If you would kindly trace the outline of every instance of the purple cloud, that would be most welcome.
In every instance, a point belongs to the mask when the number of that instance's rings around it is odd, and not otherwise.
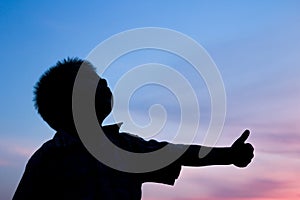
[[[235,185],[231,184],[229,185],[225,183],[216,185],[214,191],[211,196],[214,198],[231,199],[236,199],[262,197],[276,197],[276,191],[279,189],[288,185],[287,183],[275,180],[263,178],[258,178],[249,181],[245,183],[239,185]]]

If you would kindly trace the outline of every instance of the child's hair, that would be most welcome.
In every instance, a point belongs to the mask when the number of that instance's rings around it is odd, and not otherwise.
[[[56,63],[56,65],[47,70],[41,77],[34,87],[34,105],[38,112],[41,116],[52,128],[56,130],[63,129],[73,129],[74,127],[73,117],[72,110],[72,95],[74,82],[80,67],[84,65],[85,69],[87,75],[95,75],[96,73],[95,69],[92,64],[87,61],[77,58],[68,58],[63,60]]]

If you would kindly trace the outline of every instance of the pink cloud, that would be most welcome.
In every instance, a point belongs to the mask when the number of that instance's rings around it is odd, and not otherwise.
[[[33,154],[36,149],[37,148],[32,145],[25,145],[24,142],[20,141],[16,142],[17,141],[12,141],[8,140],[10,141],[1,141],[0,144],[0,153],[2,152],[7,155],[15,156],[19,156],[23,157],[28,158]]]
[[[33,153],[34,152],[34,148],[30,147],[19,146],[15,145],[11,145],[10,147],[9,145],[9,150],[11,153],[26,157],[30,157]]]
[[[6,160],[0,159],[0,167],[6,166],[10,166],[12,164],[10,162]]]
[[[251,180],[243,184],[237,185],[229,185],[225,184],[217,185],[212,195],[210,195],[214,198],[231,199],[239,199],[258,198],[266,197],[271,198],[276,198],[277,196],[276,194],[279,189],[288,185],[286,182],[283,182],[270,179],[265,179],[258,178]]]
[[[265,200],[276,199],[280,200],[291,199],[299,199],[299,195],[298,188],[300,188],[298,168],[300,168],[300,161],[292,157],[282,154],[265,153],[260,151],[258,151],[254,161],[250,166],[244,169],[240,169],[232,166],[225,167],[221,166],[197,168],[184,168],[174,187],[169,187],[157,184],[153,185],[148,185],[143,188],[144,196],[143,200],[194,200],[198,199],[205,200],[221,200],[225,199],[246,200]]]
[[[11,166],[16,167],[23,167],[23,166],[27,161],[28,159],[33,153],[35,151],[33,147],[15,144],[13,143],[1,141],[0,144],[0,166],[3,167]]]

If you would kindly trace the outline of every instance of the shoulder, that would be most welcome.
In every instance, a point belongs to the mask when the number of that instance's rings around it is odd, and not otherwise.
[[[25,167],[36,168],[41,167],[42,164],[43,166],[48,159],[51,158],[55,157],[58,153],[58,147],[54,140],[55,139],[51,139],[42,144],[42,146],[35,151],[28,161],[27,166]]]
[[[135,134],[125,132],[121,132],[119,131],[122,124],[120,122],[119,124],[115,124],[107,126],[102,126],[103,130],[108,138],[116,145],[128,151],[138,153],[152,152],[161,148],[168,144],[168,142],[154,140],[154,139],[147,140]]]

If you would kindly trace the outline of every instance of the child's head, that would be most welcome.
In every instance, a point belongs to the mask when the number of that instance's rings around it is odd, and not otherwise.
[[[75,128],[73,119],[72,106],[72,93],[75,79],[80,67],[84,67],[83,74],[84,79],[88,83],[92,81],[98,81],[97,91],[95,95],[95,103],[96,113],[100,124],[111,111],[111,100],[112,96],[105,80],[99,78],[92,64],[88,62],[77,58],[71,59],[68,58],[58,62],[56,65],[47,70],[36,84],[34,88],[34,99],[35,107],[44,120],[55,130],[64,130],[74,132]]]

